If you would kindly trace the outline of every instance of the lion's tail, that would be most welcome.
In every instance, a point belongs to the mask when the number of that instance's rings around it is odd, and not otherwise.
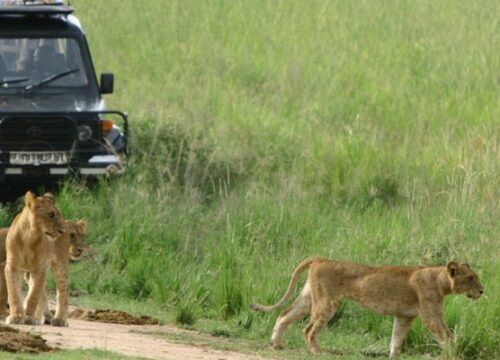
[[[301,262],[295,269],[286,292],[283,296],[276,304],[272,305],[251,304],[250,306],[252,310],[257,311],[262,311],[266,312],[271,311],[283,305],[288,299],[291,295],[299,279],[301,274],[307,269],[308,269],[312,262],[318,259],[318,257],[310,257]]]

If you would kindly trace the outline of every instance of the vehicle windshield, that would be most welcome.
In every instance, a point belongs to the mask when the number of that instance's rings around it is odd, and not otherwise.
[[[52,76],[74,70],[67,75],[44,84],[43,88],[66,87],[80,87],[88,85],[88,79],[82,59],[79,44],[75,39],[69,38],[0,38],[0,89],[17,88],[24,88],[31,84],[36,84]]]

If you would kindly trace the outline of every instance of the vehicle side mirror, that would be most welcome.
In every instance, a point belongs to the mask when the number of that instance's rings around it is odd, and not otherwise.
[[[113,93],[114,89],[114,74],[112,73],[103,73],[101,74],[100,83],[100,93],[103,94],[109,94]]]

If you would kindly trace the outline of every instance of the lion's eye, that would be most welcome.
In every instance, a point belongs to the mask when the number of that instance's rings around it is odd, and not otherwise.
[[[56,212],[53,211],[49,212],[49,216],[50,218],[54,218],[55,217],[55,213]]]
[[[472,276],[470,276],[468,280],[470,281],[468,282],[473,282],[474,281],[474,277]]]
[[[76,234],[75,233],[71,233],[71,240],[75,240],[76,238]]]

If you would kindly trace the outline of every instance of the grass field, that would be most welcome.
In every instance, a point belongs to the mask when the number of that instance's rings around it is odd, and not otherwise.
[[[113,71],[116,76],[115,95],[107,97],[109,106],[130,112],[133,152],[127,177],[89,190],[70,181],[61,192],[58,200],[65,217],[89,219],[88,241],[97,251],[93,259],[72,268],[71,287],[96,299],[111,295],[127,301],[151,301],[172,321],[208,330],[207,322],[218,335],[267,343],[277,314],[255,315],[248,309],[251,302],[273,303],[284,293],[292,269],[305,257],[317,255],[372,264],[442,264],[451,259],[469,262],[480,273],[487,294],[475,303],[463,297],[448,298],[445,317],[457,338],[443,353],[420,322],[414,325],[405,346],[405,355],[416,357],[428,353],[452,359],[491,359],[500,357],[500,253],[499,249],[500,121],[500,1],[360,1],[171,0],[167,1],[71,0],[86,31],[98,72]],[[392,320],[346,304],[340,315],[322,334],[320,342],[325,349],[359,357],[388,352]],[[296,324],[285,334],[285,346],[307,357],[301,331],[303,324]],[[8,224],[13,212],[2,211],[3,222]]]

